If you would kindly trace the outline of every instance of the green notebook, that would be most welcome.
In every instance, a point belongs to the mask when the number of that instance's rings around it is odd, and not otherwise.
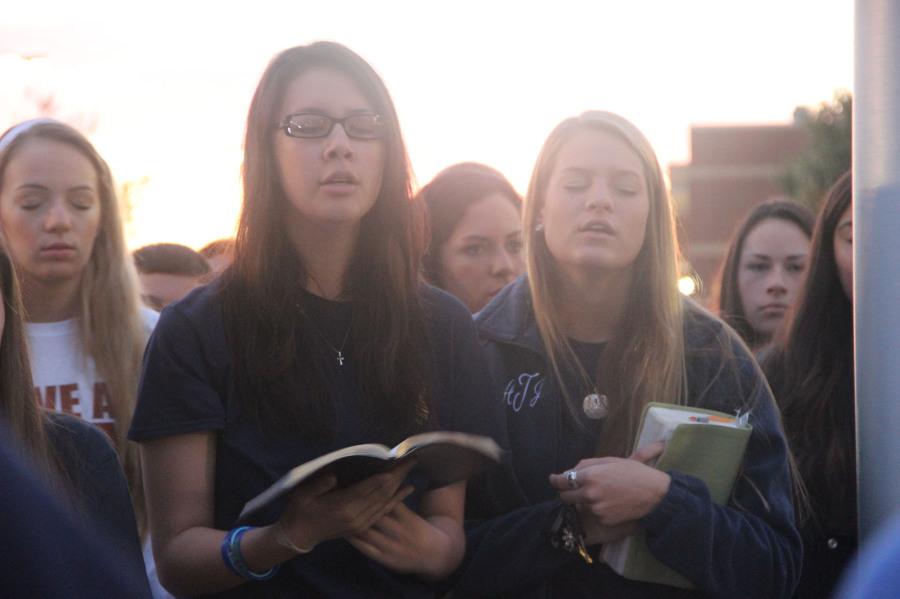
[[[645,408],[640,429],[635,444],[635,449],[659,440],[666,440],[666,448],[653,466],[664,471],[674,470],[699,478],[705,482],[715,503],[725,505],[732,491],[752,428],[747,422],[747,416],[735,417],[719,412],[672,404],[650,403]],[[604,545],[601,551],[601,559],[619,574],[629,579],[689,589],[695,588],[691,582],[653,557],[646,544],[644,531],[640,531],[622,540]]]

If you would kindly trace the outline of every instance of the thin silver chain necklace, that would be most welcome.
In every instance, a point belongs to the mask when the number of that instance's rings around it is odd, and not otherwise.
[[[312,319],[301,309],[299,302],[296,306],[300,312],[308,322],[311,328],[330,349],[336,353],[336,359],[340,367],[342,367],[346,358],[342,352],[346,345],[352,327],[353,317],[351,312],[351,318],[342,342],[339,348],[334,347],[322,333],[314,323]]]

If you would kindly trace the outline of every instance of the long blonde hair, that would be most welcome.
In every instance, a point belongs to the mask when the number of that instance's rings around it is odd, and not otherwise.
[[[565,120],[554,129],[545,142],[536,162],[525,200],[524,227],[528,276],[535,318],[554,373],[562,384],[564,371],[582,370],[563,329],[558,269],[542,232],[536,231],[538,217],[545,203],[547,188],[560,150],[576,133],[586,130],[597,130],[611,133],[626,142],[642,161],[650,205],[643,245],[633,265],[633,275],[624,313],[606,349],[599,372],[583,373],[586,383],[603,391],[609,398],[610,407],[597,455],[625,456],[630,453],[643,408],[649,402],[685,403],[686,391],[682,300],[677,288],[678,250],[672,207],[655,153],[643,134],[630,122],[611,112],[591,111]],[[573,410],[571,398],[566,402]],[[566,395],[566,384],[560,385]]]
[[[131,491],[140,531],[145,531],[145,513],[139,457],[136,445],[126,440],[134,409],[143,352],[148,336],[141,317],[141,303],[134,266],[126,248],[119,204],[109,168],[90,142],[74,128],[56,121],[42,119],[31,123],[23,123],[4,134],[0,148],[0,189],[6,167],[18,148],[29,139],[38,138],[65,143],[76,149],[91,162],[96,172],[100,205],[100,223],[91,256],[83,274],[80,290],[78,324],[85,359],[92,358],[97,372],[106,385],[115,426],[113,441],[120,456]]]

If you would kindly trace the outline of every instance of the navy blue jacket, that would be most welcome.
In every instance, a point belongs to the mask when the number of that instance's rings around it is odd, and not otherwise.
[[[499,294],[475,319],[492,375],[493,401],[499,423],[497,440],[511,451],[507,465],[470,484],[467,506],[467,556],[456,578],[456,596],[605,597],[685,597],[774,598],[790,596],[799,576],[801,544],[794,522],[786,445],[771,393],[751,354],[728,327],[688,300],[684,308],[688,404],[733,413],[737,407],[752,407],[750,419],[753,431],[733,495],[727,506],[713,504],[704,482],[674,471],[669,491],[655,510],[642,519],[649,548],[657,558],[695,583],[697,592],[626,580],[602,564],[586,565],[579,556],[551,547],[548,534],[561,505],[547,477],[576,465],[578,459],[592,457],[593,442],[580,442],[578,428],[565,423],[570,416],[555,377],[547,375],[550,366],[533,316],[527,279],[523,276]]]

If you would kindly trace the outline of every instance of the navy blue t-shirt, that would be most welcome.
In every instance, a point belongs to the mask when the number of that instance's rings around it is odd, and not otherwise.
[[[97,427],[81,419],[62,413],[48,413],[46,429],[48,442],[63,471],[60,476],[67,491],[66,496],[75,520],[90,530],[123,564],[127,562],[132,571],[126,574],[135,582],[142,581],[146,597],[150,595],[136,519],[127,482],[119,461],[119,457],[106,434]]]
[[[322,380],[338,421],[331,441],[260,430],[256,420],[243,413],[236,383],[232,352],[225,338],[222,304],[213,283],[164,310],[149,343],[130,438],[138,442],[201,431],[216,431],[215,506],[214,527],[224,530],[232,529],[243,506],[294,466],[344,446],[379,441],[364,415],[358,373],[352,358],[339,365],[336,355],[351,319],[350,305],[309,296],[304,303],[314,332],[310,337],[320,365]],[[420,296],[429,326],[428,339],[422,339],[422,349],[433,356],[432,406],[439,429],[491,434],[492,419],[481,413],[486,409],[487,373],[469,311],[453,297],[432,287],[423,287]],[[367,558],[342,539],[321,543],[314,551],[285,562],[276,578],[265,582],[249,582],[212,597],[366,596],[419,597],[434,596],[431,587],[415,577],[393,573]],[[281,506],[276,504],[257,513],[248,524],[267,525],[279,518]],[[406,502],[415,507],[422,491],[417,490]],[[343,356],[352,356],[344,347]]]
[[[119,597],[131,599],[149,598],[150,594],[135,530],[133,534],[134,546],[132,550],[123,547],[122,531],[115,531],[116,538],[106,535],[110,528],[94,519],[93,506],[87,507],[88,515],[80,521],[55,489],[48,488],[45,481],[39,479],[35,466],[23,459],[21,448],[14,446],[11,432],[0,419],[0,531],[0,598],[38,597],[44,599],[67,599],[75,597],[85,599]],[[91,425],[67,417],[53,425],[50,435],[56,435],[55,441],[67,437],[65,444],[54,449],[67,446],[69,441],[93,437],[87,430]],[[111,480],[113,486],[121,485],[128,503],[124,475],[110,476],[91,471],[73,490],[75,494],[86,488],[104,489]],[[97,498],[92,498],[116,511],[116,500],[104,501]],[[131,516],[130,529],[136,528],[131,507],[127,502],[128,507],[122,511]],[[105,443],[101,438],[100,443],[91,442],[93,450]],[[97,435],[104,435],[95,429]]]

